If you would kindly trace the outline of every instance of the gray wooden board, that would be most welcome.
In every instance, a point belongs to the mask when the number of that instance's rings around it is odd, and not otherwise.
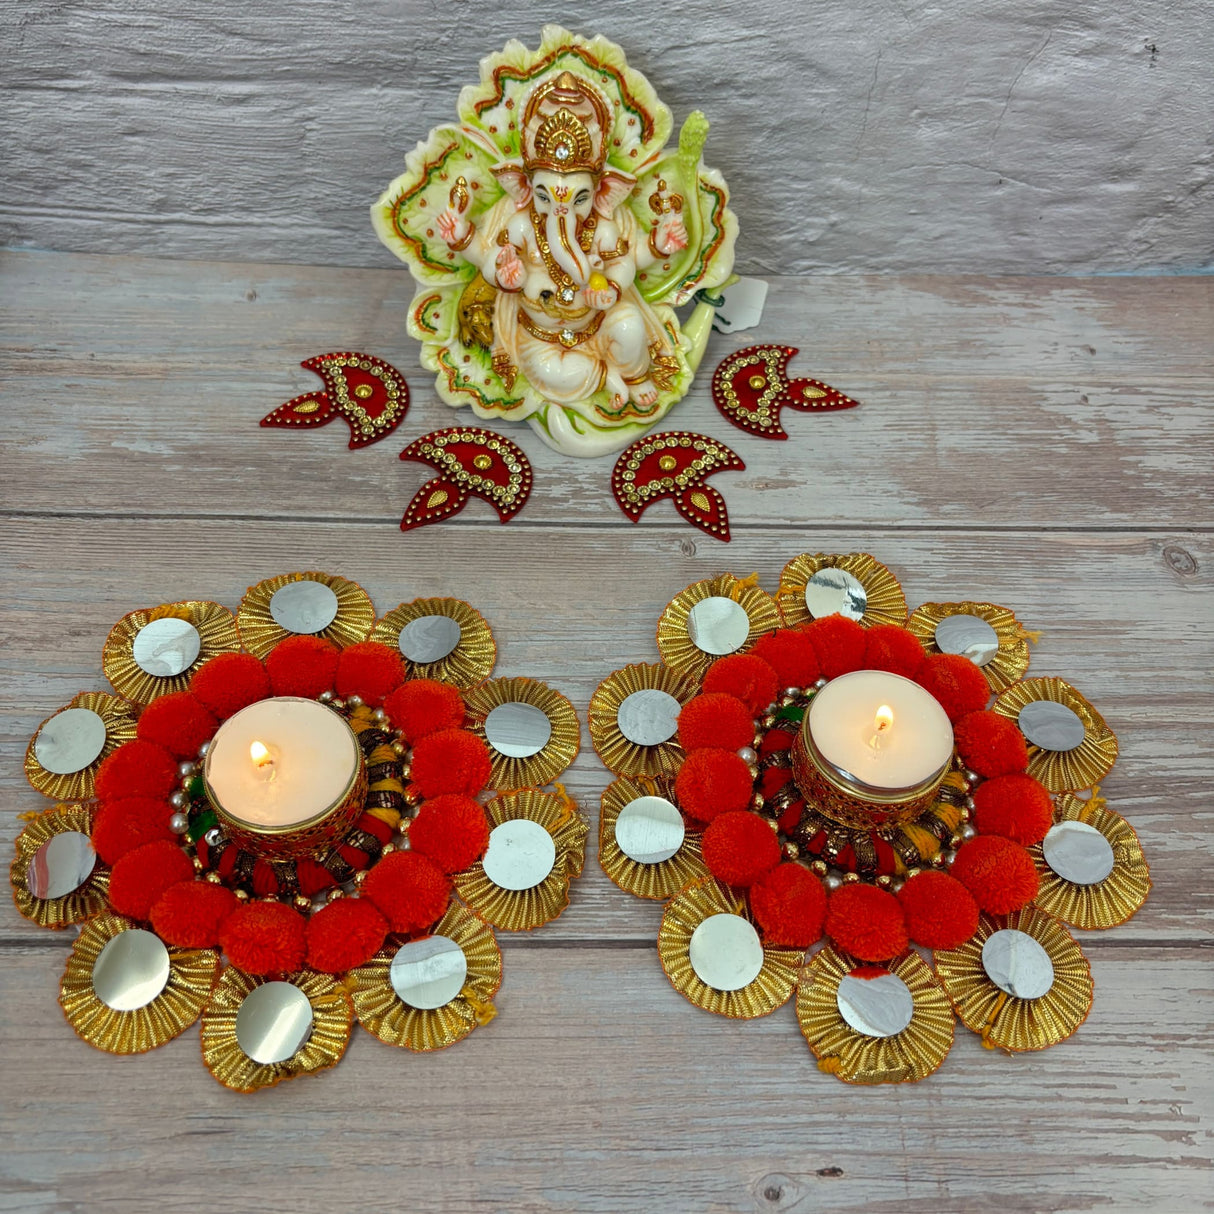
[[[1122,755],[1102,790],[1140,832],[1156,886],[1141,914],[1113,933],[1080,934],[1098,985],[1092,1016],[1069,1043],[1015,1059],[988,1052],[964,1028],[939,1074],[911,1088],[851,1089],[816,1071],[789,1007],[747,1024],[692,1010],[665,982],[653,946],[661,907],[622,895],[598,870],[593,833],[586,868],[560,921],[526,937],[506,937],[500,1017],[456,1048],[428,1058],[388,1050],[359,1031],[339,1068],[250,1099],[225,1092],[198,1063],[196,1030],[146,1058],[116,1059],[88,1050],[62,1022],[54,998],[70,935],[41,931],[11,912],[0,918],[1,1209],[38,1212],[251,1209],[261,1193],[307,1214],[362,1205],[455,1211],[1197,1210],[1209,1203],[1211,1100],[1209,989],[1211,664],[1208,335],[1214,285],[1207,280],[780,279],[759,337],[800,345],[802,368],[863,398],[863,408],[827,418],[786,413],[791,442],[766,444],[727,427],[699,385],[670,421],[730,441],[750,464],[745,473],[714,478],[729,502],[735,539],[725,546],[684,525],[663,505],[630,526],[608,498],[609,461],[561,461],[516,427],[538,470],[534,501],[505,529],[477,502],[453,522],[401,535],[395,522],[426,471],[394,458],[422,430],[468,417],[438,404],[400,327],[407,275],[24,253],[0,261],[3,529],[0,539],[0,846],[10,848],[20,813],[43,806],[21,776],[23,749],[39,721],[82,689],[101,689],[100,646],[111,624],[131,608],[200,595],[234,606],[247,585],[273,573],[320,567],[360,580],[381,612],[417,595],[458,594],[482,609],[499,640],[498,673],[543,678],[584,708],[599,679],[628,662],[657,660],[653,632],[662,605],[686,584],[728,569],[774,587],[783,563],[801,551],[871,551],[901,578],[910,603],[977,597],[1005,604],[1042,634],[1032,672],[1066,677],[1096,704],[1120,738]],[[314,382],[294,364],[311,353],[363,345],[401,365],[415,392],[415,407],[394,439],[360,454],[346,451],[343,423],[306,435],[258,430],[258,417]],[[584,736],[567,784],[593,824],[605,775]],[[747,339],[714,338],[706,368]]]

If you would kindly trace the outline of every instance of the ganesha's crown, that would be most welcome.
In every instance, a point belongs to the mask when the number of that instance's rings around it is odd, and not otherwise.
[[[527,172],[544,169],[565,173],[582,171],[597,174],[602,171],[606,154],[606,134],[610,127],[610,112],[607,102],[593,85],[566,70],[557,75],[551,75],[542,80],[533,91],[524,109],[522,135],[522,160]]]

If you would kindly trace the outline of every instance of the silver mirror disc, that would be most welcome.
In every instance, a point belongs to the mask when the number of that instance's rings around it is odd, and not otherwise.
[[[1066,881],[1081,885],[1093,885],[1104,881],[1113,871],[1115,858],[1112,846],[1101,832],[1087,823],[1070,820],[1053,825],[1042,842],[1043,856],[1049,867]]]
[[[805,601],[810,614],[815,618],[838,614],[855,621],[863,619],[867,605],[867,592],[862,583],[851,573],[837,568],[825,568],[814,573],[808,581],[805,592]]]
[[[1082,720],[1073,710],[1065,705],[1048,700],[1029,701],[1019,712],[1018,723],[1022,732],[1029,742],[1043,750],[1062,752],[1075,749],[1083,743],[1086,733]]]
[[[837,1006],[842,1017],[851,1028],[867,1037],[884,1038],[895,1036],[910,1024],[914,1013],[913,995],[901,978],[891,973],[884,973],[870,977],[857,976],[853,973],[843,977],[837,990]]]
[[[493,883],[506,890],[526,890],[540,884],[551,872],[555,864],[556,852],[554,840],[543,826],[528,819],[513,819],[496,826],[491,833],[487,850],[482,862],[486,874]]]
[[[647,746],[659,745],[674,737],[677,732],[680,707],[678,700],[667,692],[657,689],[642,689],[631,694],[622,701],[617,713],[617,724],[622,734],[630,741],[638,745]]]
[[[936,645],[941,652],[966,657],[978,666],[984,666],[997,656],[999,649],[999,640],[997,632],[985,619],[970,614],[956,614],[944,618],[935,626],[934,637]]]
[[[149,622],[136,634],[133,644],[133,658],[142,671],[154,677],[174,677],[187,671],[198,658],[201,648],[201,637],[194,625],[185,620],[168,617]]]
[[[485,718],[485,732],[488,743],[501,754],[510,757],[524,758],[536,754],[546,746],[551,736],[552,726],[546,714],[536,706],[520,702],[508,702],[495,707]]]
[[[436,1009],[444,1006],[456,997],[463,987],[467,974],[467,960],[458,943],[444,936],[436,935],[407,942],[397,952],[390,965],[390,981],[398,997],[409,1006],[419,1009]]]
[[[34,741],[34,756],[45,771],[55,774],[70,774],[83,770],[98,758],[106,744],[106,726],[100,715],[92,710],[84,708],[68,708],[49,719],[40,730]]]
[[[265,1065],[286,1061],[299,1051],[309,1038],[313,1028],[314,1014],[309,1000],[302,990],[288,982],[274,981],[257,986],[242,1002],[235,1019],[235,1035],[240,1049],[254,1062]]]
[[[633,800],[622,808],[615,823],[615,840],[621,851],[632,860],[644,864],[655,864],[671,859],[683,844],[685,833],[684,820],[678,808],[667,799],[657,796],[643,796]]]
[[[97,856],[87,835],[76,831],[67,831],[55,835],[40,846],[28,863],[26,875],[27,888],[34,897],[45,900],[62,897],[76,890],[89,878],[96,864]]]
[[[413,619],[402,629],[398,639],[398,645],[403,657],[414,663],[429,663],[442,660],[456,649],[462,638],[462,630],[458,621],[445,615],[430,615]]]
[[[170,958],[165,944],[152,932],[141,929],[131,929],[120,933],[105,944],[93,965],[92,980],[94,991],[102,1002],[116,1011],[132,1011],[148,1005],[166,988],[170,973]]]
[[[1040,943],[1026,933],[1013,929],[1003,929],[992,934],[985,942],[982,949],[982,964],[992,982],[1006,993],[1015,998],[1030,1000],[1039,998],[1048,993],[1054,982],[1053,966],[1047,953]]]
[[[707,985],[722,992],[744,988],[760,974],[765,954],[757,932],[749,921],[737,915],[724,913],[710,916],[695,929],[690,940],[690,962],[695,973]]]
[[[306,578],[300,581],[287,583],[274,592],[269,603],[269,611],[275,622],[286,631],[297,634],[313,634],[321,632],[332,624],[337,615],[339,606],[337,595],[328,585]]]
[[[739,603],[722,596],[713,596],[698,602],[691,608],[688,619],[688,633],[691,640],[702,652],[714,655],[724,655],[734,653],[744,645],[750,633],[750,620],[745,610]]]

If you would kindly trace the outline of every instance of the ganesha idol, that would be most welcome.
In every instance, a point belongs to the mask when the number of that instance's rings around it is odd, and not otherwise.
[[[664,416],[689,388],[712,326],[714,291],[731,281],[736,225],[722,176],[700,162],[708,122],[696,111],[683,124],[676,147],[667,147],[672,117],[641,74],[627,67],[622,50],[602,37],[586,40],[549,25],[535,53],[516,42],[482,61],[480,83],[463,89],[459,99],[460,126],[440,126],[406,158],[406,168],[371,210],[380,239],[407,263],[420,286],[409,308],[408,331],[422,343],[422,364],[436,372],[438,393],[452,406],[470,405],[478,417],[526,420],[549,445],[566,454],[592,456],[622,448]],[[683,324],[674,309],[695,302]]]

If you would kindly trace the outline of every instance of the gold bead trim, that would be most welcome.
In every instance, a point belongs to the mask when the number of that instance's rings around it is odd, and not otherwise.
[[[25,774],[29,782],[38,792],[60,801],[81,801],[91,799],[95,794],[95,775],[102,762],[121,745],[135,737],[138,713],[126,699],[97,692],[82,692],[73,698],[70,703],[42,722],[27,747],[24,764]],[[75,708],[91,710],[100,716],[105,727],[105,742],[96,760],[79,771],[63,774],[48,772],[37,760],[35,749],[38,733],[60,712]]]
[[[339,603],[335,619],[324,629],[314,635],[329,641],[340,649],[368,638],[375,619],[375,611],[369,596],[358,584],[339,576],[317,571],[306,571],[264,579],[247,590],[238,608],[236,617],[241,643],[261,660],[281,641],[295,635],[279,625],[270,613],[270,601],[276,591],[291,583],[308,580],[323,584],[334,592]]]
[[[836,568],[852,574],[864,587],[867,597],[866,611],[859,622],[866,628],[881,624],[905,625],[907,615],[907,603],[900,584],[890,570],[867,553],[836,554],[800,554],[788,563],[782,571],[776,597],[785,625],[792,627],[811,622],[813,618],[805,602],[805,594],[810,578],[822,569]]]
[[[993,694],[998,694],[1022,678],[1030,665],[1028,643],[1034,634],[1027,632],[1011,610],[991,603],[966,601],[955,603],[926,603],[916,608],[907,622],[906,628],[920,640],[929,654],[941,652],[935,642],[935,629],[943,619],[956,615],[970,615],[983,620],[992,626],[998,637],[998,651],[986,664],[979,667],[986,678]]]
[[[60,804],[37,815],[19,834],[16,841],[16,854],[10,868],[10,878],[15,906],[24,917],[44,928],[59,929],[86,920],[106,909],[110,870],[98,858],[91,874],[77,889],[59,898],[43,900],[35,897],[29,890],[27,876],[29,863],[40,848],[55,835],[75,831],[90,837],[95,817],[95,807],[70,804]]]
[[[489,680],[466,692],[464,696],[467,710],[466,728],[487,743],[492,760],[490,786],[500,792],[544,785],[556,778],[572,763],[580,747],[580,726],[576,710],[567,698],[541,681],[521,677]],[[541,750],[527,757],[513,757],[498,752],[486,736],[485,720],[493,709],[510,702],[529,704],[543,712],[551,726],[550,738]]]
[[[760,637],[780,627],[780,615],[775,600],[758,586],[754,578],[740,579],[728,573],[702,581],[690,585],[667,604],[659,620],[657,630],[657,643],[662,659],[669,668],[699,683],[719,655],[705,653],[691,639],[688,628],[690,612],[697,603],[711,597],[732,598],[745,610],[750,622],[750,629],[746,639],[736,652],[741,653],[753,647]]]
[[[685,755],[676,735],[664,742],[653,745],[636,744],[624,735],[618,724],[618,712],[625,699],[638,691],[659,690],[671,695],[682,707],[698,692],[697,687],[666,666],[658,664],[634,664],[614,672],[601,682],[591,697],[588,712],[588,726],[593,747],[604,764],[613,774],[635,776],[675,776],[682,764]]]
[[[376,622],[369,638],[399,650],[399,637],[404,628],[415,619],[433,615],[441,615],[454,619],[460,626],[461,638],[455,649],[443,659],[428,663],[408,663],[411,677],[448,682],[463,690],[476,685],[491,675],[496,661],[496,646],[490,627],[482,615],[468,603],[454,598],[421,598],[400,605]]]

